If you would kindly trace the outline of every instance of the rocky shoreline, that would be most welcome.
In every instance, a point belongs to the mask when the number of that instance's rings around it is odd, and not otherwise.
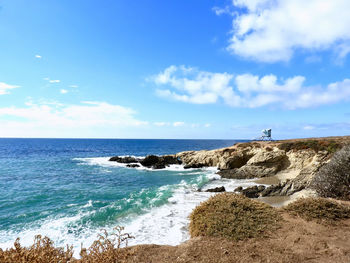
[[[251,198],[275,196],[289,196],[304,190],[309,190],[310,183],[320,168],[329,161],[333,154],[343,146],[350,141],[349,137],[334,138],[299,139],[293,140],[266,142],[267,141],[239,143],[232,146],[220,149],[182,152],[172,155],[157,156],[153,155],[146,156],[145,158],[125,157],[114,156],[108,160],[126,164],[130,168],[143,167],[155,169],[163,169],[175,164],[178,165],[182,164],[185,169],[194,168],[213,167],[217,167],[218,173],[222,178],[235,179],[245,179],[260,178],[257,183],[261,182],[262,186],[256,186],[245,189],[237,189],[235,190]],[[223,189],[210,189],[210,191],[217,192],[223,191]],[[267,187],[262,185],[269,185],[268,181],[275,182]]]

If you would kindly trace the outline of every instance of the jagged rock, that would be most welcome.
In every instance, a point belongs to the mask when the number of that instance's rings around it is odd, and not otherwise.
[[[235,187],[234,192],[240,192],[244,189],[242,188],[244,187],[240,186],[236,188]]]
[[[225,192],[226,190],[224,186],[220,186],[222,187],[217,187],[205,190],[207,191],[205,192]]]
[[[249,160],[252,156],[253,155],[246,154],[240,153],[242,154],[235,154],[227,159],[225,164],[221,164],[220,169],[231,169],[240,168],[245,165],[246,165]]]
[[[286,184],[287,183],[279,183],[281,184],[272,185],[266,188],[266,189],[261,192],[261,196],[263,197],[268,196],[276,196],[280,195],[281,190],[283,189]]]
[[[202,168],[206,166],[204,165],[199,163],[197,164],[188,164],[183,167],[184,169],[197,168]]]
[[[228,169],[226,170],[221,170],[217,172],[222,178],[233,179],[247,179],[256,177],[252,174],[249,174],[245,173],[245,170],[233,169]]]
[[[171,164],[181,164],[182,162],[177,157],[173,155],[158,156],[152,155],[148,155],[150,156],[147,156],[142,160],[139,162],[144,166],[149,168],[158,169],[163,169],[167,166]]]
[[[163,163],[157,163],[153,165],[152,168],[155,169],[162,169],[166,168],[166,165]]]
[[[136,168],[141,166],[138,164],[127,164],[126,167],[132,168]]]
[[[162,160],[165,165],[176,164],[182,164],[182,163],[181,159],[180,159],[173,155],[166,155],[162,156],[163,160]]]
[[[265,188],[265,186],[253,186],[242,190],[241,193],[247,197],[252,198],[257,198],[259,197],[259,193],[263,191]]]
[[[148,156],[147,156],[142,160],[140,162],[143,166],[147,167],[151,167],[159,162],[160,162],[160,157],[154,155],[150,155]]]
[[[134,157],[128,156],[124,157],[114,156],[109,159],[109,161],[115,161],[121,163],[138,163],[139,161],[140,160]]]

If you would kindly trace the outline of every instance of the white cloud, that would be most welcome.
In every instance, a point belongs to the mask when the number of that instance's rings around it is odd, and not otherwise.
[[[183,122],[174,122],[173,125],[175,127],[180,127],[185,125],[185,123]]]
[[[225,99],[228,97],[230,99],[234,98],[234,94],[232,94],[232,89],[229,84],[233,77],[233,75],[225,73],[215,73],[200,71],[190,67],[181,66],[179,67],[172,65],[159,74],[153,77],[154,82],[158,85],[167,85],[176,89],[176,91],[172,91],[168,89],[157,89],[156,94],[162,97],[170,97],[176,100],[186,102],[197,104],[201,104],[216,103],[220,96]]]
[[[170,126],[171,124],[168,122],[155,122],[154,125],[160,127],[166,126]]]
[[[37,54],[36,56],[35,54],[35,58],[41,59],[42,57],[42,56]]]
[[[60,92],[61,94],[65,94],[68,93],[68,90],[64,89],[61,89]]]
[[[136,112],[132,109],[118,105],[114,105],[104,102],[93,102],[89,101],[76,105],[49,104],[28,102],[25,107],[6,107],[0,108],[0,118],[2,125],[0,132],[0,137],[55,137],[85,137],[90,136],[95,137],[99,134],[107,132],[109,137],[118,137],[119,133],[113,133],[125,127],[137,127],[147,125],[147,122],[139,120],[135,118]]]
[[[241,8],[240,13],[233,16],[233,32],[228,49],[233,53],[243,57],[260,61],[267,62],[286,61],[290,60],[293,54],[296,49],[302,49],[310,51],[317,51],[330,50],[334,51],[339,58],[344,58],[350,51],[350,29],[349,31],[350,19],[349,13],[350,7],[350,1],[345,0],[249,0],[232,0],[233,8]],[[220,15],[224,10],[217,9],[213,11]]]
[[[71,85],[68,87],[73,88],[78,88],[78,85]]]
[[[183,102],[198,104],[209,104],[216,103],[221,101],[233,107],[244,107],[253,108],[271,105],[289,109],[304,108],[345,101],[350,99],[350,79],[346,79],[342,81],[329,84],[327,87],[315,86],[307,86],[304,84],[306,80],[304,76],[295,76],[285,79],[278,78],[277,76],[271,74],[262,77],[250,74],[235,75],[226,73],[214,73],[202,71],[192,68],[171,66],[152,78],[158,86],[164,87],[162,89],[158,88],[155,92],[160,96]]]
[[[303,129],[306,130],[313,130],[316,128],[314,126],[308,125],[306,126],[304,126]]]
[[[0,82],[0,95],[3,95],[11,93],[9,91],[9,90],[14,89],[19,87],[20,86],[10,85],[3,82]]]
[[[210,123],[207,123],[203,126],[207,128],[211,127],[211,124]]]
[[[60,83],[60,80],[49,80],[50,83]]]

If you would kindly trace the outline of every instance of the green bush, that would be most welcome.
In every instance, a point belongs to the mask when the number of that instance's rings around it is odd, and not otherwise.
[[[321,197],[329,197],[341,199],[346,200],[350,200],[350,146],[349,145],[342,147],[342,149],[335,153],[329,163],[325,164],[318,172],[314,177],[310,185]]]
[[[344,205],[342,205],[330,200],[322,198],[304,198],[296,201],[290,204],[284,208],[287,212],[293,215],[297,215],[306,220],[315,220],[321,222],[330,223],[338,220],[350,218],[350,208]]]
[[[258,237],[276,229],[278,226],[278,221],[282,219],[277,210],[268,205],[258,201],[252,200],[241,195],[230,193],[224,193],[222,194],[218,194],[210,198],[206,201],[202,203],[194,209],[190,216],[190,233],[192,237],[199,236],[205,236],[222,237],[233,240],[241,240],[254,237]]]

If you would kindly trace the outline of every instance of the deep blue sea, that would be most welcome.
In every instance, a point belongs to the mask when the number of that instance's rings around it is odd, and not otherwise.
[[[232,145],[238,142],[233,140],[151,140],[107,139],[0,139],[0,248],[10,248],[17,236],[25,246],[31,244],[36,234],[48,235],[57,245],[72,244],[78,251],[82,242],[85,247],[90,245],[102,228],[110,230],[117,225],[125,226],[127,231],[136,236],[131,244],[152,243],[175,245],[188,239],[188,216],[193,208],[212,194],[198,191],[199,188],[207,188],[222,185],[229,189],[242,184],[253,184],[248,180],[224,180],[215,174],[215,168],[185,170],[178,164],[162,170],[140,169],[126,168],[124,165],[108,161],[109,157],[117,155],[122,156],[130,155],[137,156],[172,154],[187,150],[213,149]]]

